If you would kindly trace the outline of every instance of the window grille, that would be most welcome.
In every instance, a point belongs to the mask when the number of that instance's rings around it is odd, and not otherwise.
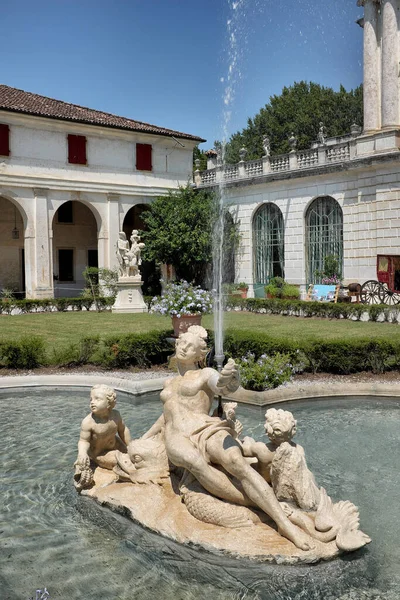
[[[264,285],[268,284],[271,278],[277,276],[284,277],[284,224],[282,212],[277,206],[271,203],[267,203],[260,207],[256,213],[253,222],[254,275],[254,281],[255,285]]]
[[[321,273],[324,268],[324,261],[327,256],[334,256],[338,261],[340,271],[342,272],[343,264],[343,215],[342,210],[337,201],[330,197],[326,196],[317,198],[312,202],[308,209],[306,216],[306,260],[307,270],[306,272],[307,284],[321,282]]]

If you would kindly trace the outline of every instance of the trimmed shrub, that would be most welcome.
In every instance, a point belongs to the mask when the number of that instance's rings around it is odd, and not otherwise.
[[[30,336],[11,342],[0,342],[0,364],[7,368],[22,369],[31,369],[39,367],[45,363],[45,357],[44,342],[41,337],[34,336]]]
[[[316,317],[334,319],[339,319],[343,318],[348,319],[361,320],[362,315],[366,313],[371,321],[383,321],[398,322],[399,316],[399,310],[394,307],[389,307],[386,305],[368,305],[352,303],[331,303],[315,302],[296,300],[286,300],[278,298],[266,299],[255,298],[245,299],[229,296],[226,303],[227,310],[240,310],[252,312],[283,315],[298,316],[309,318]]]
[[[344,339],[325,341],[321,340],[292,342],[287,339],[271,338],[265,333],[241,330],[240,332],[228,331],[226,336],[224,349],[228,356],[238,359],[250,353],[254,354],[256,361],[264,354],[271,356],[281,353],[289,355],[291,363],[295,364],[299,361],[304,362],[305,369],[314,373],[323,372],[341,374],[348,374],[363,371],[371,371],[375,373],[380,373],[400,367],[400,340],[389,341],[385,340],[357,339],[358,340]]]
[[[90,336],[82,338],[77,344],[71,344],[65,348],[54,348],[50,359],[50,363],[60,366],[70,367],[84,365],[93,362],[94,354],[98,349],[100,341],[98,336]]]
[[[173,353],[173,348],[166,338],[172,336],[172,331],[151,331],[145,333],[116,336],[111,336],[103,340],[103,347],[99,354],[98,363],[109,368],[123,368],[131,366],[144,367],[148,367],[155,364],[162,364],[167,362],[167,357]]]

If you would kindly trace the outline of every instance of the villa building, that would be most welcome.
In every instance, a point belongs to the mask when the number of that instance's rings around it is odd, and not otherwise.
[[[249,283],[249,295],[263,295],[265,285],[272,276],[281,275],[291,283],[299,285],[304,292],[308,284],[315,281],[316,271],[322,270],[325,256],[334,255],[339,259],[345,283],[377,279],[377,255],[393,255],[393,267],[400,288],[400,53],[400,0],[359,0],[358,5],[364,7],[364,18],[359,20],[364,38],[364,131],[355,124],[347,136],[326,139],[322,130],[317,141],[309,150],[296,151],[296,140],[292,138],[292,150],[288,155],[270,156],[268,131],[264,140],[265,156],[260,160],[245,162],[245,148],[242,161],[234,165],[221,165],[216,153],[210,152],[207,172],[195,171],[195,181],[198,187],[212,187],[223,181],[227,202],[233,215],[240,222],[241,244],[236,263],[236,280]]]
[[[112,268],[117,265],[115,249],[119,231],[123,229],[130,235],[132,229],[141,227],[140,214],[154,198],[187,183],[192,177],[192,163],[193,149],[202,138],[48,98],[0,84],[0,288],[12,288],[31,298],[79,295],[85,284],[81,273],[87,265]]]

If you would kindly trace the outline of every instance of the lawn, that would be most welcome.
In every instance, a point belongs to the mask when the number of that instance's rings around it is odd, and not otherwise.
[[[167,317],[150,314],[113,314],[109,312],[69,312],[29,314],[14,316],[0,315],[0,341],[15,339],[30,335],[39,335],[44,338],[47,348],[67,346],[87,335],[97,335],[104,337],[114,334],[134,333],[171,328],[171,320]],[[360,322],[345,320],[335,320],[267,315],[242,312],[230,312],[225,314],[224,327],[231,329],[262,331],[269,334],[272,338],[285,337],[291,340],[329,340],[341,338],[375,338],[391,340],[400,339],[400,329],[398,325],[388,323]],[[206,315],[201,322],[207,328],[213,329],[213,315]]]

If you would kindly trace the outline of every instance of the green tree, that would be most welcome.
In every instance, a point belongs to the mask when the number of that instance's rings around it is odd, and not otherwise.
[[[207,169],[207,157],[203,150],[200,150],[198,146],[196,146],[193,151],[193,167],[194,171],[196,169],[195,162],[196,159],[200,159],[200,163],[199,170],[202,171]]]
[[[234,163],[239,161],[239,149],[244,146],[247,150],[246,160],[261,158],[264,154],[262,142],[263,135],[268,135],[271,143],[271,154],[277,154],[286,153],[290,151],[288,139],[293,131],[298,141],[297,149],[307,149],[317,138],[320,122],[324,123],[328,137],[343,135],[350,132],[351,125],[355,123],[361,126],[363,118],[363,91],[361,85],[355,89],[347,91],[342,85],[339,91],[310,82],[300,81],[289,87],[284,87],[281,94],[272,96],[269,102],[252,118],[248,118],[247,127],[231,136],[226,148],[225,162]]]
[[[151,204],[150,210],[143,213],[142,217],[148,229],[141,233],[145,246],[143,253],[145,259],[173,265],[178,278],[204,286],[212,259],[212,249],[213,229],[218,213],[216,197],[212,192],[205,190],[197,190],[188,185],[175,191],[170,191],[168,195],[159,197]],[[226,264],[230,264],[232,254],[238,241],[237,225],[230,215],[226,214],[225,221],[225,246]]]

